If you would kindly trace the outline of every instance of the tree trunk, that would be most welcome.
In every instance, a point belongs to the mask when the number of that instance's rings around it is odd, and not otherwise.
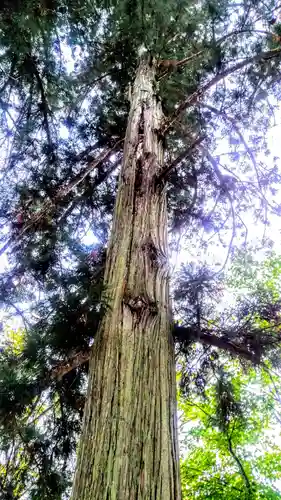
[[[88,394],[71,500],[166,500],[177,500],[181,499],[176,421],[176,402],[174,349],[171,334],[168,277],[167,248],[167,218],[165,189],[156,185],[155,179],[163,166],[163,146],[159,130],[163,118],[161,106],[155,92],[155,62],[142,59],[138,68],[130,99],[131,105],[124,147],[124,158],[120,176],[111,237],[108,251],[105,275],[106,292],[110,305],[106,312],[95,340],[91,357]]]

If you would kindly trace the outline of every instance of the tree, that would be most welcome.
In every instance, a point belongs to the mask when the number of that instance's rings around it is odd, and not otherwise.
[[[120,177],[104,279],[110,300],[97,334],[90,366],[90,379],[72,499],[96,498],[101,496],[115,498],[159,497],[179,498],[180,494],[176,432],[175,370],[170,328],[167,269],[166,201],[164,191],[157,178],[163,169],[163,147],[159,134],[163,120],[161,106],[155,93],[155,62],[144,57],[138,68],[131,98],[131,108],[124,145],[124,156]],[[157,468],[152,462],[152,456],[156,456]]]
[[[235,302],[225,313],[237,321],[243,309],[243,323],[256,331],[255,339],[265,346],[265,337],[271,344],[272,351],[271,362],[267,360],[246,370],[239,360],[230,360],[222,356],[218,358],[212,353],[214,365],[210,365],[209,376],[204,385],[198,386],[196,378],[189,380],[187,398],[180,397],[180,405],[183,441],[182,448],[187,451],[183,454],[182,468],[183,496],[189,498],[236,498],[239,491],[239,498],[280,498],[280,493],[276,490],[275,481],[280,478],[279,414],[280,396],[280,376],[275,370],[279,368],[280,294],[280,257],[274,253],[263,260],[254,258],[249,254],[241,253],[235,260],[226,280],[229,288],[235,291]],[[183,430],[186,422],[187,429]]]
[[[77,421],[83,405],[83,386],[90,346],[93,342],[89,376],[90,380],[77,469],[72,498],[120,497],[180,498],[176,445],[174,363],[170,327],[172,319],[168,295],[166,224],[166,190],[174,235],[188,224],[191,232],[196,224],[231,237],[227,259],[233,250],[236,233],[244,232],[243,213],[252,195],[257,201],[256,216],[267,222],[265,205],[278,213],[279,207],[274,200],[269,203],[265,195],[278,176],[274,167],[264,175],[240,129],[253,119],[252,133],[256,149],[265,146],[255,135],[268,126],[266,91],[278,96],[275,84],[279,72],[280,50],[277,38],[278,23],[272,27],[269,17],[274,7],[265,14],[263,4],[254,2],[245,11],[232,2],[196,5],[173,1],[164,8],[162,4],[119,2],[115,4],[53,1],[35,4],[28,0],[20,8],[17,3],[2,6],[1,27],[3,38],[3,77],[1,104],[3,112],[3,140],[12,142],[2,187],[5,197],[1,213],[3,222],[3,252],[8,252],[10,268],[3,274],[1,290],[4,305],[22,315],[22,304],[29,304],[24,347],[21,353],[21,369],[12,365],[5,349],[2,369],[7,391],[14,398],[3,397],[3,424],[10,435],[17,431],[17,420],[47,392],[51,404],[60,406],[59,416],[48,417],[55,440],[27,435],[21,438],[30,460],[28,467],[37,471],[33,498],[59,497],[63,488],[54,471],[67,471],[61,458],[70,461],[79,426],[71,416],[76,409]],[[176,298],[185,317],[183,326],[175,325],[174,336],[184,353],[195,339],[257,363],[263,354],[262,342],[257,343],[252,327],[233,337],[233,328],[225,331],[222,324],[206,328],[202,309],[210,307],[203,289],[211,286],[213,271],[187,268],[182,271]],[[254,176],[247,189],[234,168],[230,179],[224,175],[217,157],[211,153],[212,129],[220,119],[224,121],[223,134],[230,133],[231,153],[237,162],[237,142],[243,148],[240,168],[247,169],[246,153]],[[93,215],[92,231],[103,248],[115,198],[116,170],[122,162],[105,270],[103,249],[90,250],[78,242]],[[75,70],[69,75],[62,44],[72,49]],[[4,488],[19,496],[6,468]],[[63,123],[68,137],[63,140],[57,132]],[[10,237],[6,239],[7,220],[12,226]],[[258,30],[257,23],[262,21],[267,29]],[[139,48],[146,48],[144,57],[139,58]],[[207,201],[213,199],[214,205],[210,212]],[[161,100],[166,110],[163,118]]]
[[[272,380],[265,369],[258,370],[250,369],[246,375],[236,361],[231,363],[227,362],[224,366],[220,376],[209,384],[202,399],[197,395],[195,399],[182,400],[180,407],[183,412],[183,421],[189,423],[189,428],[186,433],[185,444],[187,455],[182,462],[183,498],[212,498],[279,499],[281,495],[275,488],[275,480],[280,479],[281,451],[276,438],[276,420],[273,413],[278,414],[278,393],[280,395],[279,378],[274,376],[274,389],[272,391]]]

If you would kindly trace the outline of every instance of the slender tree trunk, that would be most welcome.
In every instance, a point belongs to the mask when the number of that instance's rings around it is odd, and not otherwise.
[[[90,363],[89,386],[72,496],[72,500],[177,500],[181,499],[177,443],[174,350],[171,335],[167,255],[167,227],[166,198],[164,189],[156,186],[155,179],[163,165],[163,145],[158,133],[163,116],[161,106],[155,92],[155,65],[153,61],[142,60],[137,71],[131,97],[131,105],[124,147],[124,158],[120,176],[110,244],[108,250],[105,280],[111,306],[106,312],[95,341]]]

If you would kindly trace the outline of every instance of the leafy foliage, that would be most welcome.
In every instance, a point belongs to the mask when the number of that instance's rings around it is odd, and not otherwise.
[[[156,88],[167,118],[163,128],[165,152],[171,251],[188,246],[189,256],[196,253],[196,265],[184,265],[178,276],[174,302],[175,316],[179,321],[175,328],[178,356],[182,363],[182,390],[186,395],[194,382],[198,393],[204,392],[210,373],[220,373],[221,359],[239,355],[245,364],[277,358],[279,345],[277,279],[255,298],[240,299],[234,310],[220,314],[214,305],[225,291],[221,271],[240,245],[247,240],[246,212],[263,225],[268,225],[268,211],[280,214],[277,186],[280,180],[277,157],[271,158],[267,170],[259,159],[261,153],[268,150],[264,133],[271,124],[280,94],[279,81],[280,51],[277,38],[279,25],[270,23],[276,6],[271,2],[250,1],[244,8],[229,0],[194,2],[174,0],[165,3],[127,0],[107,2],[50,0],[14,0],[0,5],[0,136],[3,166],[0,181],[0,254],[4,256],[0,279],[0,294],[4,326],[13,315],[20,319],[23,330],[19,341],[4,340],[0,356],[1,495],[5,498],[62,498],[70,483],[85,394],[87,367],[86,353],[92,343],[106,303],[101,298],[105,251],[112,214],[129,107],[127,91],[138,63],[138,50],[143,44],[157,60],[190,58],[189,63],[168,74],[158,71]],[[217,252],[222,246],[226,251],[218,266],[207,267],[203,254]],[[236,403],[230,399],[221,416],[221,423]],[[227,148],[228,164],[217,146],[218,138]],[[222,389],[230,382],[221,377]]]
[[[182,475],[184,498],[226,498],[257,499],[268,498],[277,499],[281,497],[275,485],[276,480],[280,480],[281,468],[280,432],[275,427],[276,421],[273,414],[279,412],[278,394],[280,390],[279,377],[274,376],[274,388],[267,371],[251,369],[245,374],[237,362],[231,362],[221,367],[221,373],[217,380],[213,377],[205,390],[204,398],[197,397],[187,400],[181,399],[182,422],[187,424],[183,446],[187,451],[182,461]]]

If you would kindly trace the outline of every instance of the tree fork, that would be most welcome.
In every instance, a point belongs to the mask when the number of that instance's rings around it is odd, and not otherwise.
[[[124,157],[121,170],[105,272],[106,293],[110,298],[110,306],[105,313],[95,340],[90,360],[88,391],[71,500],[180,500],[181,496],[176,421],[176,395],[174,349],[171,331],[167,252],[167,218],[165,189],[155,189],[155,181],[163,167],[163,145],[157,133],[163,122],[162,106],[155,93],[156,62],[142,58],[130,96],[131,105],[124,146]]]

